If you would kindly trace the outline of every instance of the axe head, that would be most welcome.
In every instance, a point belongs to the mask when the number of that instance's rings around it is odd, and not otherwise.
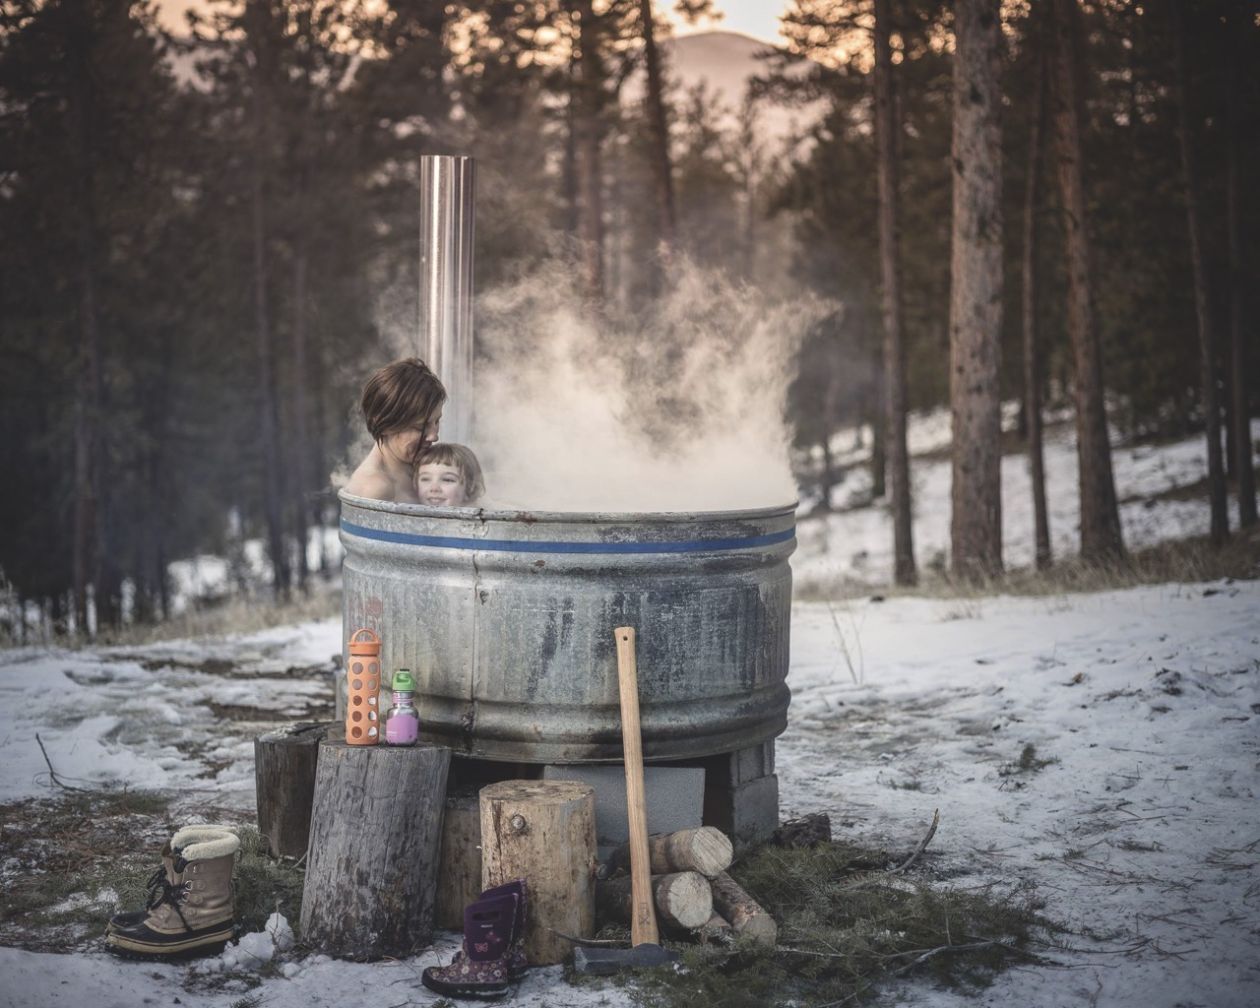
[[[664,949],[660,944],[642,943],[628,949],[612,949],[577,946],[574,950],[574,967],[578,973],[592,975],[611,975],[625,969],[650,968],[677,961],[679,957],[677,953]]]

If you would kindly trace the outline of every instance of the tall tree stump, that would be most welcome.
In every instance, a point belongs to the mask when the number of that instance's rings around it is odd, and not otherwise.
[[[337,957],[364,961],[386,957],[408,957],[432,940],[438,858],[450,749],[426,745],[410,747],[348,746],[343,740],[329,739],[320,744],[301,918],[303,943],[321,952]]]
[[[445,803],[436,897],[435,922],[438,928],[458,931],[463,929],[464,908],[476,899],[482,889],[481,826],[479,798],[477,794],[448,796]]]
[[[319,744],[333,725],[326,723],[298,723],[258,737],[254,743],[258,829],[267,840],[268,852],[273,857],[302,857],[307,851]]]
[[[548,965],[562,962],[571,952],[571,943],[552,932],[588,938],[595,932],[594,877],[596,842],[593,789],[589,785],[559,780],[535,781],[517,780],[488,785],[480,790],[480,810],[483,888],[490,888],[523,877],[528,884],[528,910],[524,949],[531,965]]]

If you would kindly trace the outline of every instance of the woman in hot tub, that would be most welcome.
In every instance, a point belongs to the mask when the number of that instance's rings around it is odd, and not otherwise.
[[[437,376],[419,358],[406,358],[387,365],[371,376],[364,386],[361,405],[366,426],[374,442],[373,448],[354,472],[344,489],[349,495],[400,503],[422,503],[416,492],[415,465],[420,455],[437,440],[446,391]]]

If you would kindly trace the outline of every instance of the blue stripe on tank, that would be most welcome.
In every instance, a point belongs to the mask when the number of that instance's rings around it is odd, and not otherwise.
[[[354,524],[342,519],[340,525],[343,532],[358,537],[399,544],[466,550],[532,553],[605,554],[642,554],[708,552],[753,548],[778,544],[794,538],[794,527],[782,531],[754,536],[710,540],[610,542],[504,540],[423,535],[370,528]]]

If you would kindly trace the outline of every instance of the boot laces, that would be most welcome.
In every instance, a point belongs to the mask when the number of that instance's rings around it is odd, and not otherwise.
[[[173,885],[167,881],[163,872],[161,878],[155,879],[156,884],[150,891],[150,897],[147,908],[150,912],[155,910],[163,904],[168,904],[174,909],[185,929],[189,931],[193,930],[184,917],[181,905],[189,891],[189,884],[185,882]]]

